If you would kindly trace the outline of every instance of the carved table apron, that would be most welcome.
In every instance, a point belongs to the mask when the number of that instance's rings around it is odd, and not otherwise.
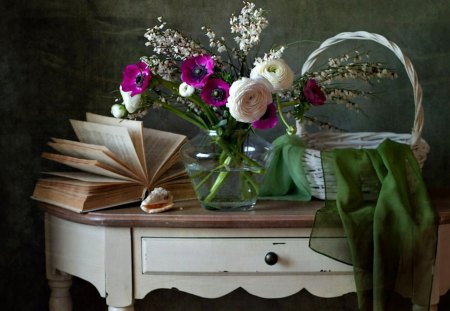
[[[352,267],[330,259],[311,250],[308,245],[315,211],[323,205],[322,201],[302,202],[272,201],[260,201],[253,212],[212,212],[201,209],[196,202],[178,203],[173,210],[159,214],[146,214],[137,207],[120,208],[80,214],[47,204],[39,203],[45,214],[47,278],[51,289],[50,310],[55,311],[72,310],[70,294],[71,276],[77,276],[93,284],[109,306],[109,310],[133,310],[134,299],[143,299],[150,291],[160,288],[176,288],[182,291],[209,298],[220,297],[240,287],[254,295],[267,298],[277,298],[289,296],[305,289],[318,297],[336,297],[355,290]],[[450,287],[450,199],[447,191],[440,191],[433,195],[433,204],[440,210],[440,221],[437,260],[437,269],[432,292],[432,310],[436,310],[439,299]],[[414,306],[413,310],[421,310],[420,306]]]

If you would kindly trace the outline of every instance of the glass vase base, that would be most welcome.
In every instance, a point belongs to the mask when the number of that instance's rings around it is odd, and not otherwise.
[[[237,130],[230,133],[224,133],[220,135],[215,131],[202,132],[181,148],[180,152],[185,168],[197,197],[203,209],[214,211],[250,211],[255,208],[259,187],[263,179],[264,173],[271,155],[270,151],[271,145],[266,141],[255,135],[250,135],[250,131]]]
[[[212,211],[227,212],[240,212],[251,211],[255,209],[256,207],[256,202],[249,203],[237,202],[210,202],[206,203],[200,201],[201,207],[206,210]]]

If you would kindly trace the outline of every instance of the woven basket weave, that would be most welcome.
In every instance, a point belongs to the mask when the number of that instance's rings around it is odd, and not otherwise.
[[[330,150],[338,148],[376,148],[386,139],[390,139],[394,141],[410,145],[415,156],[422,168],[429,150],[429,146],[421,137],[424,119],[424,114],[422,104],[422,89],[418,81],[417,75],[409,58],[402,52],[398,46],[381,35],[362,31],[357,32],[347,32],[341,33],[324,41],[318,48],[309,55],[302,68],[302,75],[311,69],[321,53],[330,47],[345,40],[369,40],[374,41],[386,47],[392,51],[403,64],[412,86],[414,95],[415,112],[413,125],[411,134],[401,134],[386,132],[361,132],[349,133],[329,132],[307,133],[304,125],[297,121],[297,135],[301,136],[307,145],[307,148],[302,160],[305,171],[311,190],[312,196],[321,199],[325,199],[325,187],[320,152],[323,150]],[[333,198],[335,194],[335,190],[333,184],[335,185],[335,178],[331,173],[331,177],[327,171],[327,198]]]

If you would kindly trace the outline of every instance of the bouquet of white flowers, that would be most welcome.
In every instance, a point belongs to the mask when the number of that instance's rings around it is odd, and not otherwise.
[[[329,123],[320,121],[307,115],[311,107],[333,102],[358,110],[354,97],[368,95],[364,91],[334,86],[332,82],[343,79],[360,79],[365,81],[396,76],[381,64],[368,62],[357,52],[330,60],[325,69],[297,76],[282,57],[287,46],[282,45],[270,50],[259,57],[250,53],[260,42],[260,34],[269,24],[264,10],[256,7],[254,3],[245,2],[239,15],[232,14],[230,20],[231,32],[234,36],[234,44],[229,45],[224,38],[219,36],[209,27],[204,27],[209,43],[206,47],[179,31],[168,27],[162,18],[158,18],[159,24],[149,29],[145,35],[147,39],[146,45],[152,48],[152,54],[141,58],[139,62],[126,66],[120,88],[123,102],[112,105],[111,113],[118,118],[141,118],[151,109],[163,108],[192,123],[205,132],[215,134],[210,137],[211,143],[221,150],[213,152],[217,155],[216,166],[206,168],[201,175],[197,169],[194,177],[196,190],[204,189],[198,197],[204,206],[212,206],[212,201],[221,197],[220,190],[232,174],[230,172],[238,167],[245,168],[238,181],[232,181],[241,185],[241,194],[252,197],[251,203],[244,204],[253,206],[258,192],[258,185],[254,176],[263,174],[265,166],[261,159],[252,157],[246,144],[253,129],[271,129],[281,120],[286,127],[288,134],[295,134],[295,127],[287,122],[287,114],[298,120],[309,120],[325,127],[332,127]],[[233,201],[247,201],[242,197],[237,197]],[[201,160],[197,154],[192,161]]]

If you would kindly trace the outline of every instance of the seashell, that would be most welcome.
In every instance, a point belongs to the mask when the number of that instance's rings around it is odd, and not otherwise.
[[[165,211],[171,209],[173,206],[173,197],[171,193],[163,188],[159,187],[152,190],[149,194],[142,202],[140,208],[144,211],[148,213],[157,213]]]

